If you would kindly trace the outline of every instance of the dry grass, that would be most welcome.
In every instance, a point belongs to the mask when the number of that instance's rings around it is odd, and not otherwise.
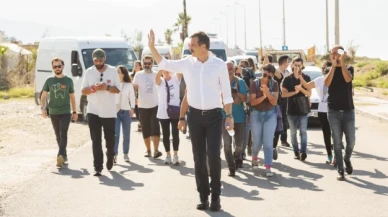
[[[0,99],[11,98],[30,98],[34,97],[34,88],[30,87],[19,87],[17,88],[11,88],[10,90],[6,91],[0,91]]]

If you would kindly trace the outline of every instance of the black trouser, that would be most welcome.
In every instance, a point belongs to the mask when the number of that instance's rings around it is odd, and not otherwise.
[[[174,151],[178,151],[179,147],[179,136],[178,123],[179,119],[159,119],[159,120],[161,124],[163,136],[163,142],[165,149],[166,152],[170,152],[170,124],[171,126],[173,141],[173,147]]]
[[[101,171],[103,168],[103,162],[102,139],[102,127],[104,131],[104,136],[106,144],[107,153],[108,157],[114,157],[115,133],[115,128],[116,118],[101,118],[94,114],[88,113],[88,123],[90,131],[90,135],[92,140],[93,153],[94,161],[94,167],[96,171]]]
[[[188,124],[191,135],[192,149],[194,157],[195,167],[195,173],[197,189],[200,194],[201,201],[207,200],[207,198],[210,193],[208,172],[207,165],[207,160],[209,164],[211,181],[210,185],[213,198],[218,198],[221,192],[221,159],[220,155],[221,151],[220,148],[222,132],[222,115],[221,108],[204,111],[189,107],[188,116]]]
[[[234,125],[234,129],[235,133],[234,137],[231,137],[225,127],[222,127],[222,134],[224,146],[224,150],[225,158],[228,164],[229,169],[236,169],[236,165],[235,161],[239,159],[242,153],[243,148],[244,130],[244,123],[235,123]],[[232,144],[233,142],[233,138],[235,142],[235,152],[233,152]],[[225,122],[225,118],[223,121],[223,126]]]
[[[331,141],[331,129],[328,121],[327,114],[328,113],[318,112],[318,117],[320,121],[325,143],[327,154],[328,156],[332,156]]]
[[[51,120],[56,137],[57,142],[59,149],[58,154],[57,156],[61,155],[66,158],[67,156],[67,149],[66,151],[67,143],[67,136],[71,118],[71,114],[60,114],[58,115],[50,115]]]
[[[273,143],[273,147],[276,148],[278,144],[279,139],[280,137],[281,142],[286,142],[287,140],[287,132],[288,126],[287,111],[286,113],[287,107],[287,102],[282,101],[278,103],[282,114],[283,130],[284,131],[279,132],[275,132],[274,137]]]
[[[141,122],[140,121],[139,112],[138,105],[135,105],[135,110],[134,108],[135,112],[135,113],[137,121]]]

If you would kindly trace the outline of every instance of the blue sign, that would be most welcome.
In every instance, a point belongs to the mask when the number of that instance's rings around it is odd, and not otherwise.
[[[282,46],[282,50],[285,51],[289,50],[288,49],[288,46]]]

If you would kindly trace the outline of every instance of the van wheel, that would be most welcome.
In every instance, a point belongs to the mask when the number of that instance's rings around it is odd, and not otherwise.
[[[82,107],[81,105],[82,111],[82,121],[84,122],[88,122],[87,111],[87,102],[85,99],[82,103]]]

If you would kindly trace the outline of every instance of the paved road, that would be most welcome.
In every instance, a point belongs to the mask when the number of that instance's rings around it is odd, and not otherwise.
[[[225,161],[222,176],[223,191],[221,199],[223,210],[217,213],[198,211],[194,208],[198,201],[198,195],[196,191],[191,146],[188,140],[181,136],[181,166],[164,166],[162,161],[142,157],[144,149],[140,133],[132,133],[132,141],[130,155],[131,163],[125,163],[120,156],[118,165],[110,172],[104,170],[101,178],[93,176],[91,145],[87,144],[69,156],[69,167],[57,170],[55,164],[30,181],[28,185],[6,198],[2,205],[3,215],[18,217],[68,217],[88,216],[92,217],[131,216],[260,216],[388,216],[388,142],[387,125],[357,115],[357,143],[353,158],[354,174],[347,177],[347,182],[337,182],[336,171],[332,166],[325,164],[326,156],[320,129],[314,128],[308,130],[308,157],[305,163],[293,159],[293,154],[290,148],[280,148],[278,161],[274,163],[275,176],[267,179],[263,174],[263,167],[253,172],[247,162],[244,169],[240,170],[235,178],[229,178]],[[135,129],[135,123],[131,126]]]

